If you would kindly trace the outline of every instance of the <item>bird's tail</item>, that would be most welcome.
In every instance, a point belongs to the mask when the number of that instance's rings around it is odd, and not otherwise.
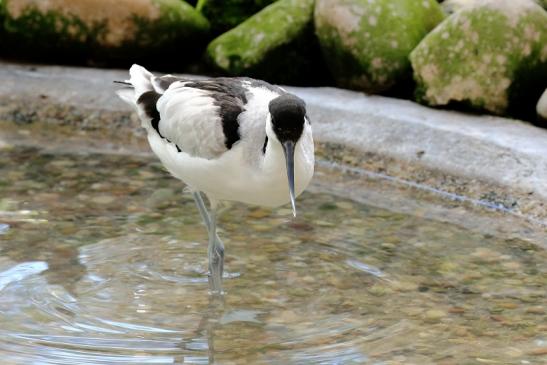
[[[152,83],[153,74],[140,65],[135,64],[129,69],[130,76],[130,80],[120,81],[115,82],[128,86],[116,91],[117,95],[123,100],[133,106],[136,106],[139,96],[148,91],[154,90]]]

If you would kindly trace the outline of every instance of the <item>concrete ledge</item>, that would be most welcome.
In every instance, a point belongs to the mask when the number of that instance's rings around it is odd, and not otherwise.
[[[287,88],[307,101],[320,156],[325,160],[332,161],[433,189],[470,198],[542,222],[547,221],[547,131],[519,121],[487,116],[477,116],[428,108],[411,102],[332,88]],[[71,126],[79,130],[92,131],[120,139],[138,139],[142,135],[136,118],[125,104],[114,95],[115,86],[111,81],[126,79],[127,71],[68,67],[24,65],[0,62],[0,120],[21,125],[40,123]]]
[[[547,131],[520,121],[488,116],[474,116],[456,112],[431,109],[409,101],[375,96],[367,96],[360,93],[331,88],[313,89],[289,88],[308,102],[315,126],[314,131],[319,141],[331,141],[401,160],[473,179],[480,179],[514,188],[520,188],[537,194],[547,200]]]

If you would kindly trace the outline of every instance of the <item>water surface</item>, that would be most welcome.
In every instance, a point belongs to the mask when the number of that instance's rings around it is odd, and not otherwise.
[[[234,204],[221,216],[220,226],[226,249],[225,302],[211,300],[207,293],[206,233],[189,194],[183,195],[181,184],[165,173],[158,162],[143,157],[79,154],[45,154],[38,149],[17,147],[0,151],[0,356],[2,364],[203,364],[377,364],[545,364],[547,360],[547,253],[536,245],[515,239],[505,240],[447,224],[367,206],[326,194],[303,194],[298,200],[299,219],[293,221],[289,207],[271,210]]]

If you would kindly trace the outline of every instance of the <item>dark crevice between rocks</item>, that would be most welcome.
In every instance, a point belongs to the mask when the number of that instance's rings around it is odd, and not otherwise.
[[[515,72],[513,78],[514,81],[510,87],[508,92],[509,106],[507,111],[507,115],[519,119],[529,121],[543,128],[547,128],[547,121],[539,119],[536,113],[536,106],[542,94],[547,89],[547,62],[544,63],[542,68],[532,64],[529,59],[522,62]],[[540,59],[539,55],[536,56],[535,59]],[[536,72],[529,72],[532,68]]]

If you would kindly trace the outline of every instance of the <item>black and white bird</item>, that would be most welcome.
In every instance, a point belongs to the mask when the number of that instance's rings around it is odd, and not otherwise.
[[[295,216],[295,198],[308,186],[314,171],[314,148],[311,126],[303,100],[279,87],[252,78],[217,78],[194,80],[168,75],[157,77],[139,65],[133,65],[130,69],[130,79],[122,82],[126,87],[117,91],[119,96],[135,108],[147,133],[149,144],[169,172],[188,186],[209,233],[208,257],[209,261],[209,282],[213,293],[222,293],[222,283],[224,247],[216,232],[219,201],[237,201],[255,205],[274,207],[290,202]],[[201,194],[205,193],[210,202],[210,212],[206,209]]]

